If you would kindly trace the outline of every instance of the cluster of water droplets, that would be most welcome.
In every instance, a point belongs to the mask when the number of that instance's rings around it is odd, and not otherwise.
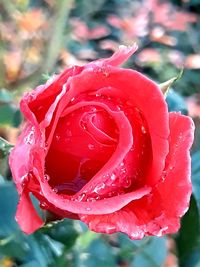
[[[128,171],[124,160],[116,168],[112,173],[108,173],[103,175],[101,181],[94,187],[90,190],[84,192],[73,198],[72,196],[72,200],[77,201],[85,201],[92,202],[109,196],[110,197],[118,195],[123,193],[132,186],[134,179],[137,179],[138,174],[136,173],[130,175]],[[124,105],[119,98],[119,102],[117,99],[117,105],[115,105],[115,111],[124,111]],[[111,102],[112,97],[103,95],[99,92],[96,92],[95,97],[101,99],[105,99]],[[80,120],[80,126],[84,129],[82,130],[87,130],[87,123],[85,120]],[[66,125],[68,126],[66,133],[66,138],[69,138],[73,135],[70,129],[70,125]],[[142,123],[141,128],[141,134],[146,136],[147,132],[146,127]],[[95,150],[95,145],[89,142],[88,147],[89,150]],[[131,102],[126,104],[129,105],[132,112],[133,112],[134,108]],[[60,136],[56,134],[55,139],[60,142]],[[57,188],[53,188],[53,193],[59,193]],[[139,109],[135,108],[136,112],[140,113]],[[74,102],[75,98],[71,98],[71,102]],[[49,179],[48,175],[45,179],[49,181],[50,177]],[[132,146],[131,151],[135,150]],[[119,131],[118,128],[114,130]],[[72,114],[69,115],[72,116]]]
[[[104,198],[116,196],[124,193],[124,189],[128,189],[132,184],[133,178],[132,176],[128,175],[126,167],[124,162],[121,162],[117,168],[116,169],[116,170],[111,173],[104,174],[102,177],[102,182],[100,182],[95,186],[86,192],[83,193],[77,197],[76,201],[95,201],[99,199],[104,199]]]
[[[35,132],[34,127],[31,127],[31,128],[28,134],[24,139],[25,143],[31,145],[34,143],[34,136]]]

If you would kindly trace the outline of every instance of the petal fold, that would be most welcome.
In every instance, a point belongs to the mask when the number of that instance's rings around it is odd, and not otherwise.
[[[44,223],[37,213],[33,205],[29,195],[26,193],[22,193],[17,209],[16,217],[15,218],[23,232],[27,234],[31,234],[38,229],[44,225]]]
[[[87,224],[90,229],[97,232],[106,233],[122,232],[127,234],[132,239],[140,239],[147,235],[152,235],[161,236],[168,233],[174,233],[180,228],[180,217],[184,215],[188,208],[191,194],[191,161],[189,151],[193,141],[194,135],[194,125],[191,119],[178,113],[170,113],[170,133],[169,140],[170,148],[168,156],[167,155],[166,165],[161,178],[161,181],[153,188],[151,193],[138,200],[134,200],[120,210],[111,214],[99,215],[89,215],[83,214],[79,215],[81,220]]]

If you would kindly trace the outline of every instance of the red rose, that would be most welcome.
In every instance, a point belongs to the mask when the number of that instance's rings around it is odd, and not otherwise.
[[[21,110],[26,119],[25,125],[16,145],[10,156],[10,166],[20,197],[16,218],[22,230],[29,235],[44,224],[34,208],[30,198],[30,192],[40,201],[41,208],[51,211],[61,217],[79,219],[87,224],[91,230],[104,233],[124,232],[132,239],[139,239],[146,235],[155,235],[160,236],[167,233],[172,233],[178,230],[180,218],[187,210],[191,193],[190,168],[190,159],[189,152],[193,139],[194,126],[190,118],[174,112],[169,113],[163,94],[155,83],[140,73],[129,69],[124,69],[117,67],[129,58],[135,51],[136,47],[129,48],[122,46],[111,58],[94,61],[82,67],[76,66],[66,70],[58,76],[54,76],[45,84],[26,94],[22,99],[20,104]]]

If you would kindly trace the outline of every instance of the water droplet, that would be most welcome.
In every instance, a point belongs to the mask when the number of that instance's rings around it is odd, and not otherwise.
[[[58,192],[58,189],[57,188],[53,188],[52,191],[56,193]]]
[[[112,233],[114,233],[112,232],[116,230],[116,226],[112,225],[105,225],[107,226],[103,229],[106,229],[106,233],[109,233],[107,234]]]
[[[31,131],[29,133],[25,138],[26,139],[24,139],[26,144],[31,144],[29,145],[33,144],[34,138],[34,128],[32,127]]]
[[[100,97],[102,95],[100,93],[96,93],[95,95],[96,97]]]
[[[143,134],[146,134],[146,128],[143,126],[141,126],[141,130]]]
[[[72,103],[75,99],[75,98],[74,96],[71,100]]]
[[[167,171],[163,171],[161,179],[163,182],[165,180],[167,173]]]
[[[173,170],[174,167],[173,166],[169,166],[169,170]]]
[[[126,189],[127,188],[131,186],[132,181],[131,177],[126,177],[126,178],[123,185]]]
[[[183,137],[183,134],[181,132],[179,135],[179,139],[180,141]]]
[[[27,183],[29,179],[29,176],[30,175],[26,174],[22,176],[21,179],[21,186],[24,188]]]
[[[86,125],[87,124],[82,121],[80,121],[80,125],[85,131],[87,129]]]
[[[87,201],[88,202],[95,202],[97,200],[95,199],[96,198],[91,197],[87,198],[86,202]]]
[[[50,179],[49,175],[45,174],[44,177],[46,181],[49,181]]]
[[[84,194],[83,192],[82,194],[78,196],[77,200],[80,201],[82,201],[86,196],[85,192]]]
[[[116,178],[116,175],[115,174],[111,174],[111,179],[113,182]]]
[[[28,177],[28,174],[26,174],[21,177],[21,183],[23,181],[27,181]]]
[[[60,137],[61,136],[57,135],[55,137],[58,142],[60,138]]]
[[[43,209],[47,209],[48,207],[46,203],[45,202],[41,202],[40,205],[41,208]]]
[[[95,146],[93,144],[89,144],[88,146],[89,150],[94,150]]]
[[[95,193],[99,194],[101,190],[105,188],[105,183],[103,183],[101,184],[96,186],[94,190]]]
[[[86,211],[91,211],[91,209],[92,208],[88,207],[87,206]]]

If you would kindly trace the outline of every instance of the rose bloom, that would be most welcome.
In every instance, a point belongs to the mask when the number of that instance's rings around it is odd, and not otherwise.
[[[30,197],[30,192],[39,200],[41,208],[50,212],[61,218],[67,218],[78,219],[86,223],[91,230],[102,233],[109,233],[121,232],[125,233],[132,239],[140,239],[147,235],[161,236],[168,233],[174,233],[179,229],[181,216],[187,211],[191,192],[191,171],[189,150],[193,140],[194,125],[191,119],[176,112],[169,112],[162,92],[156,83],[135,70],[119,68],[119,65],[126,61],[136,50],[136,46],[130,47],[120,46],[119,50],[110,58],[97,60],[81,67],[75,66],[65,70],[59,75],[54,75],[47,83],[24,95],[20,103],[21,110],[25,117],[24,127],[15,147],[10,154],[9,161],[15,184],[20,197],[16,215],[16,219],[23,231],[28,234],[32,233],[44,224],[34,207]]]

